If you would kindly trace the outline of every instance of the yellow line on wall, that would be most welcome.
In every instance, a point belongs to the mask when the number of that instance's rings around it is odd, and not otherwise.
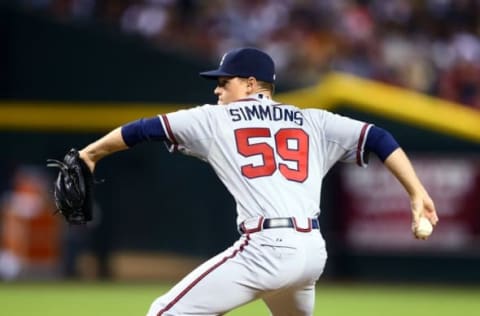
[[[92,103],[38,102],[15,102],[0,102],[0,129],[19,130],[28,130],[86,132],[97,132],[109,130],[130,121],[143,117],[153,116],[157,114],[170,112],[183,108],[177,105],[151,105],[130,103],[126,104],[112,103],[113,104],[100,103],[96,104]]]
[[[480,111],[469,107],[400,88],[376,82],[369,81],[346,75],[331,76],[329,84],[333,94],[330,99],[335,100],[334,104],[345,104],[368,113],[373,113],[387,118],[447,134],[453,135],[478,142],[480,142]]]
[[[361,112],[370,113],[396,121],[416,126],[480,143],[480,111],[468,107],[403,89],[345,74],[334,73],[325,77],[318,85],[277,95],[276,99],[284,103],[294,104],[301,107],[320,108],[332,110],[339,106],[348,107]],[[84,103],[0,101],[0,129],[5,130],[93,132],[103,132],[138,118],[151,116],[161,113],[171,112],[192,105],[129,103]]]

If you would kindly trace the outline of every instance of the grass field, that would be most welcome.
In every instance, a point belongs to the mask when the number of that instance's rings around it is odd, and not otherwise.
[[[145,315],[147,308],[155,297],[167,290],[168,286],[161,286],[153,284],[123,283],[53,283],[0,283],[0,316],[25,316],[29,315],[50,316],[110,315],[121,316],[128,316]],[[467,316],[480,315],[480,287],[464,287],[385,285],[337,285],[327,284],[318,287],[317,292],[315,315],[325,315],[342,316],[346,315],[361,316],[398,316],[402,315],[415,316],[433,315],[438,316],[449,316],[456,315]],[[228,316],[257,315],[269,315],[262,301],[257,301],[230,312]]]

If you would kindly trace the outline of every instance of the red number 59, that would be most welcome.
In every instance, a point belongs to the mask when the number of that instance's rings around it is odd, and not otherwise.
[[[257,155],[261,155],[264,163],[256,166],[252,164],[242,165],[241,170],[243,175],[248,178],[254,178],[272,175],[277,169],[276,152],[283,162],[278,163],[278,169],[285,178],[292,181],[303,182],[308,178],[308,164],[309,136],[304,130],[296,128],[289,128],[281,129],[274,135],[275,143],[275,148],[264,142],[254,143],[252,144],[248,141],[252,138],[258,138],[262,137],[267,138],[271,137],[271,133],[269,128],[243,128],[235,130],[235,137],[238,152],[245,157],[249,157]],[[285,163],[287,161],[295,163],[292,168]],[[293,146],[289,147],[289,141],[292,141]]]

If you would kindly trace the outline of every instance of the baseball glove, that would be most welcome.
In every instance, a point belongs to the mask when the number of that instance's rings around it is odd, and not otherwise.
[[[78,150],[74,149],[70,149],[62,161],[52,159],[48,159],[47,167],[55,167],[60,169],[59,173],[54,184],[54,199],[57,211],[61,213],[69,224],[76,225],[80,225],[92,220],[93,200],[93,191],[94,179],[92,173],[84,161],[80,158]]]

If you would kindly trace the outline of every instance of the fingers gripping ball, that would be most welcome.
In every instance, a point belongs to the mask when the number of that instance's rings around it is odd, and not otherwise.
[[[421,217],[418,222],[418,224],[415,231],[416,236],[420,238],[425,238],[430,236],[433,231],[433,227],[429,220],[425,217]]]
[[[82,224],[92,220],[93,198],[93,186],[94,182],[92,173],[84,161],[80,158],[78,150],[72,148],[65,156],[63,161],[51,159],[47,160],[47,166],[59,168],[59,173],[54,184],[54,199],[57,211],[61,213],[69,224],[77,225]]]

